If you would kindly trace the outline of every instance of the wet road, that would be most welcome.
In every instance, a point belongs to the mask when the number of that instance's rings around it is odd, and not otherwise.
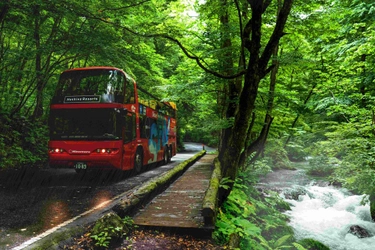
[[[113,171],[95,172],[89,172],[84,175],[77,175],[74,170],[64,169],[16,170],[4,172],[0,172],[0,249],[8,249],[36,235],[84,212],[146,181],[167,171],[183,161],[191,157],[202,149],[202,144],[186,144],[186,152],[180,153],[173,157],[170,164],[162,166],[147,166],[141,174],[135,175],[130,172],[117,172]]]

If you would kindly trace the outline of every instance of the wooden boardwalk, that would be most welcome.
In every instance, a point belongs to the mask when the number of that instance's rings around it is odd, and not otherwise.
[[[201,229],[207,232],[211,232],[212,227],[208,228],[204,223],[204,219],[201,213],[203,199],[209,184],[213,169],[213,161],[216,156],[214,155],[205,155],[195,163],[179,178],[173,183],[162,193],[154,198],[145,208],[140,210],[133,218],[135,224],[142,227],[165,228],[175,230],[184,230],[188,229],[198,231]]]

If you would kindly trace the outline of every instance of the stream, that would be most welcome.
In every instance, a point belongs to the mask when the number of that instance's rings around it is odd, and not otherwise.
[[[278,191],[281,197],[291,205],[291,210],[286,212],[290,219],[289,225],[294,229],[296,240],[308,238],[317,240],[324,244],[332,250],[369,250],[375,249],[375,224],[371,218],[369,205],[360,205],[364,195],[355,195],[343,188],[339,188],[328,185],[325,181],[311,179],[305,173],[304,169],[296,170],[276,170],[260,180],[259,187],[263,189]],[[369,237],[361,238],[349,232],[350,227],[355,225],[364,228],[367,232]]]

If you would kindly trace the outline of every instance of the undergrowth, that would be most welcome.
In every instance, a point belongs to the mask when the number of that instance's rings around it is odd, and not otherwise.
[[[108,249],[112,241],[115,241],[127,236],[129,233],[135,226],[134,226],[132,218],[127,216],[123,218],[120,217],[114,213],[110,213],[98,220],[95,225],[91,232],[90,236],[94,241],[96,246],[100,248],[104,248]]]
[[[290,249],[305,249],[303,246],[295,241],[292,228],[287,225],[288,217],[281,212],[290,209],[289,204],[282,200],[277,193],[273,192],[261,193],[255,187],[257,179],[254,169],[251,168],[240,173],[229,196],[220,208],[216,224],[216,229],[214,233],[214,237],[216,241],[222,244],[229,244],[230,248],[245,249]],[[238,243],[233,246],[233,241],[237,238]],[[226,187],[225,183],[228,179],[224,179],[223,187]]]
[[[336,158],[323,155],[319,155],[321,156],[316,156],[311,158],[309,161],[310,168],[307,170],[307,174],[314,176],[321,177],[327,177],[333,174],[335,167],[339,162]]]
[[[11,117],[7,114],[1,113],[0,116],[0,169],[13,168],[17,168],[43,165],[47,159],[48,128],[45,122],[41,121],[33,121],[27,117],[15,116]]]

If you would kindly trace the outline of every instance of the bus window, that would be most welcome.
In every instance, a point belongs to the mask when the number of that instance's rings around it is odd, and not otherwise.
[[[125,89],[125,96],[124,103],[128,103],[127,104],[131,103],[135,103],[135,95],[134,86],[133,82],[129,79],[127,79]]]
[[[91,96],[100,96],[102,102],[112,102],[123,103],[123,88],[125,80],[125,76],[121,72],[117,70],[107,69],[96,69],[94,70],[80,70],[68,71],[61,74],[54,98],[55,98],[57,102],[60,97],[69,96],[78,96],[82,95]]]
[[[139,118],[140,135],[141,138],[145,139],[147,138],[146,131],[146,126],[145,121],[146,123],[146,117],[144,115],[140,115]]]
[[[130,142],[136,138],[136,124],[135,115],[132,114],[134,113],[129,113],[123,118],[125,118],[124,127],[124,138],[123,136],[124,143]]]
[[[158,133],[156,119],[148,117],[146,117],[145,128],[145,135],[147,139],[156,139],[158,135]]]
[[[117,140],[121,138],[121,126],[119,117],[117,112],[112,109],[106,109],[51,109],[49,118],[50,136],[53,140],[106,140],[110,139]]]

